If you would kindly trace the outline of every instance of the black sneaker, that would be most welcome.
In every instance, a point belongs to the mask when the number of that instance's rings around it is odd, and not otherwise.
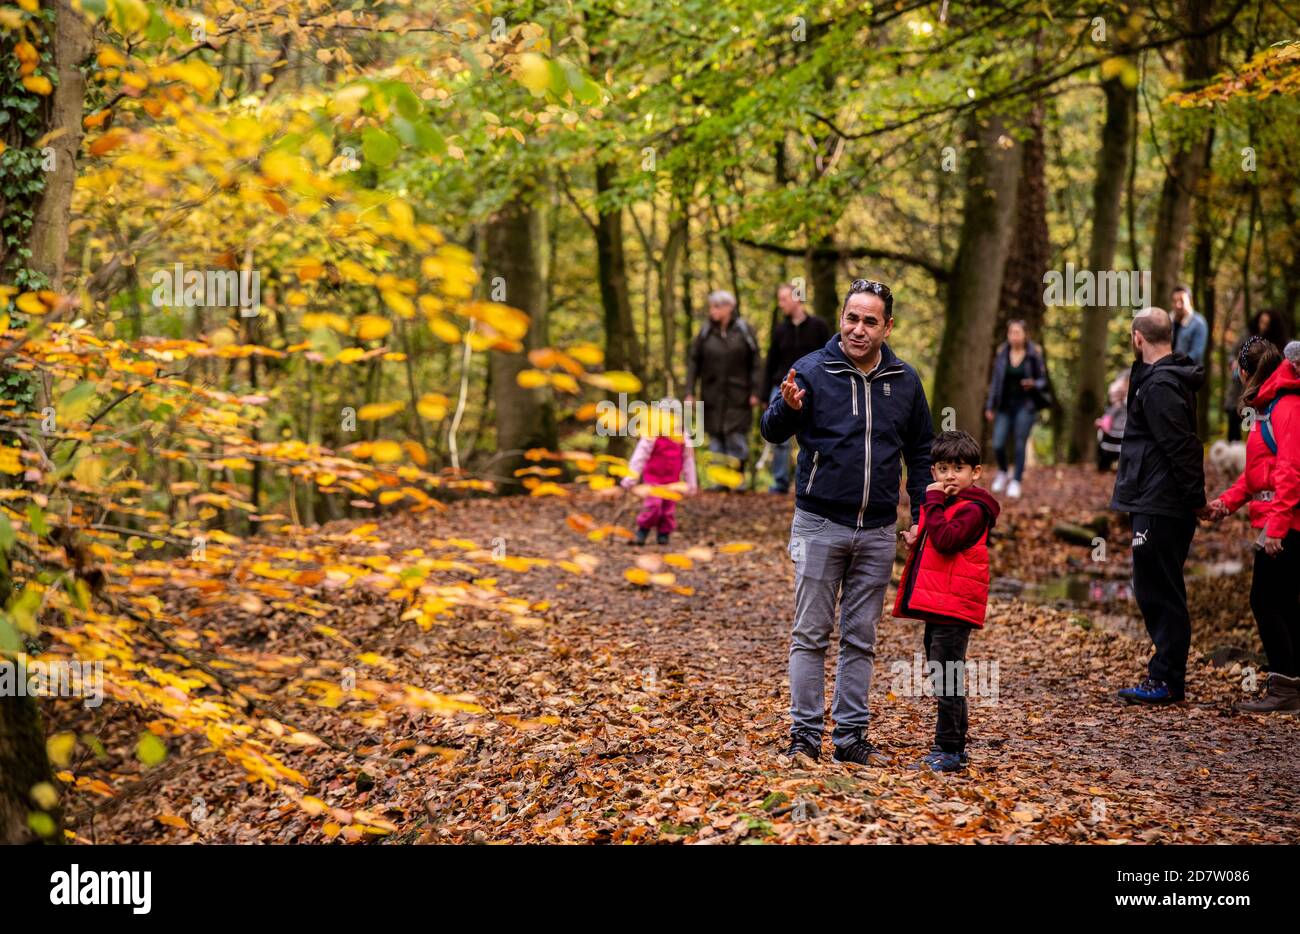
[[[810,738],[800,735],[793,735],[790,744],[783,754],[793,760],[797,755],[802,755],[814,761],[818,761],[820,757],[820,749]]]
[[[638,527],[636,531],[634,539],[630,544],[637,546],[643,546],[646,542],[649,530]]]
[[[661,532],[657,534],[657,544],[661,546],[667,545],[669,541],[669,533]]]
[[[864,738],[860,738],[845,746],[836,746],[833,755],[833,761],[866,766],[878,766],[887,764],[890,759]]]

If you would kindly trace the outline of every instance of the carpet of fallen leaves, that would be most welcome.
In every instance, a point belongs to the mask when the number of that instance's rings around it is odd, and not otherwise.
[[[462,502],[444,512],[386,518],[381,531],[393,551],[451,535],[486,543],[502,538],[509,554],[558,557],[581,549],[602,559],[592,575],[577,577],[549,566],[501,573],[497,586],[531,602],[544,624],[524,627],[462,616],[423,632],[377,596],[358,592],[325,619],[388,675],[444,694],[468,696],[486,712],[414,716],[369,729],[360,702],[352,733],[314,722],[311,706],[294,713],[331,742],[287,753],[329,811],[314,818],[278,791],[245,779],[195,741],[97,808],[70,815],[78,840],[105,842],[595,842],[606,843],[987,842],[1300,842],[1300,787],[1293,781],[1300,717],[1247,718],[1231,708],[1242,692],[1236,668],[1216,666],[1194,651],[1187,704],[1159,711],[1125,707],[1113,693],[1142,674],[1148,646],[1111,626],[1095,625],[1087,608],[1054,608],[1015,599],[993,603],[986,629],[972,637],[969,659],[999,665],[996,703],[971,702],[970,770],[949,776],[907,769],[927,750],[933,730],[933,699],[893,693],[891,666],[920,652],[920,624],[884,619],[872,695],[872,738],[894,761],[868,770],[829,762],[829,740],[820,763],[804,768],[779,756],[787,725],[786,657],[794,575],[785,549],[793,502],[772,495],[708,493],[682,504],[672,547],[636,549],[617,537],[594,545],[566,519],[582,511],[603,522],[630,518],[627,500],[586,494]],[[1086,470],[1032,471],[1024,499],[1008,506],[994,549],[996,574],[1028,582],[1080,570],[1089,550],[1053,539],[1053,521],[1080,521],[1104,509],[1109,480]],[[265,647],[314,659],[338,650],[300,619],[268,611],[228,620],[228,648]],[[694,545],[716,549],[712,560],[666,565],[691,594],[626,578],[638,556],[683,552]],[[139,769],[128,752],[140,725],[109,720],[98,725],[114,779]],[[1199,537],[1193,561],[1245,555],[1246,528],[1231,525]],[[356,814],[394,828],[386,835],[345,833]],[[744,553],[715,552],[730,541],[754,544]],[[1118,554],[1103,572],[1117,578],[1127,573]],[[1236,588],[1237,607],[1249,621],[1244,589]]]

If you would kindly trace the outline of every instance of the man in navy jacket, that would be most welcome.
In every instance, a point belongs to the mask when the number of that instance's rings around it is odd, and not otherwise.
[[[869,765],[882,759],[867,738],[869,690],[874,667],[876,633],[896,551],[896,523],[902,465],[905,461],[913,525],[903,534],[909,545],[915,540],[919,512],[930,477],[931,416],[921,380],[913,368],[899,360],[885,342],[893,328],[892,292],[880,282],[857,280],[851,285],[841,313],[840,330],[824,347],[796,361],[761,420],[761,434],[774,445],[796,436],[800,447],[796,475],[796,506],[789,549],[796,566],[795,618],[790,649],[791,744],[786,754],[819,758],[823,728],[824,663],[839,594],[840,648],[832,712],[834,760]]]

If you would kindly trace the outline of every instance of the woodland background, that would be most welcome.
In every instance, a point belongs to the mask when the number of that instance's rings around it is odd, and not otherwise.
[[[109,699],[96,713],[63,701],[0,696],[0,840],[86,838],[94,814],[218,759],[295,814],[323,838],[359,840],[415,831],[388,812],[331,801],[314,763],[334,756],[355,774],[402,755],[468,769],[470,744],[400,735],[411,717],[433,715],[472,735],[481,715],[543,730],[569,726],[483,702],[499,672],[431,674],[368,640],[489,625],[527,637],[558,624],[554,587],[595,587],[629,515],[614,503],[628,440],[598,433],[596,401],[623,392],[648,400],[682,392],[685,351],[712,288],[731,288],[766,349],[779,282],[800,279],[815,313],[834,323],[846,283],[863,274],[889,282],[896,297],[893,348],[922,372],[936,414],[951,406],[958,425],[978,433],[990,360],[1007,318],[1024,318],[1046,352],[1057,402],[1039,439],[1039,461],[1060,466],[1088,460],[1108,381],[1128,361],[1128,309],[1044,306],[1043,273],[1055,269],[1150,270],[1155,305],[1185,280],[1212,333],[1201,415],[1206,439],[1221,430],[1229,353],[1253,313],[1269,307],[1294,330],[1300,305],[1300,9],[1286,0],[1173,0],[1167,3],[727,2],[430,3],[20,0],[0,6],[0,472],[0,548],[5,554],[0,649],[12,658],[101,661]],[[642,602],[708,601],[715,562],[744,562],[780,524],[746,525],[721,509],[718,539],[614,573],[614,583]],[[155,274],[175,268],[257,273],[259,312],[154,301]],[[538,506],[498,525],[473,519],[488,498],[508,492]],[[165,812],[159,826],[187,833],[205,819]],[[457,645],[427,646],[430,657],[496,651]],[[711,477],[733,487],[753,481],[715,466]],[[451,839],[484,832],[470,816]],[[1034,555],[1008,572],[1033,577]],[[544,588],[512,587],[536,571]]]

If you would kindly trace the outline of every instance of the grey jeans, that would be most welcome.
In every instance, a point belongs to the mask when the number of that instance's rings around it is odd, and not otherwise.
[[[816,742],[823,735],[825,656],[835,619],[836,600],[839,596],[839,654],[832,708],[834,727],[832,739],[836,746],[848,746],[865,733],[869,721],[868,698],[874,667],[877,630],[896,552],[896,529],[892,524],[872,529],[853,529],[796,508],[788,551],[796,567],[795,612],[789,658],[792,735],[804,735]]]

